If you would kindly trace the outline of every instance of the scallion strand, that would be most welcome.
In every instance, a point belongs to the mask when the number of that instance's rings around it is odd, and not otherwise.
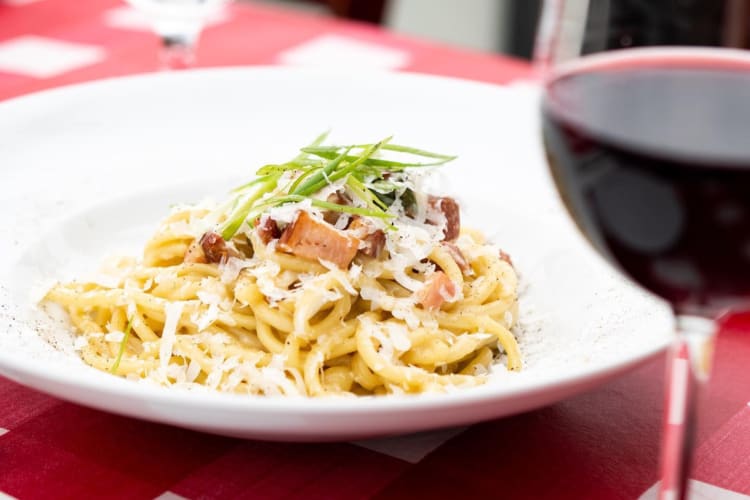
[[[303,182],[290,191],[290,194],[303,196],[311,194],[319,190],[311,191],[311,189],[323,182],[327,184],[330,177],[334,171],[338,168],[342,161],[347,155],[351,148],[350,148],[345,151],[330,161],[321,169],[317,171]]]
[[[243,185],[238,187],[231,190],[230,193],[239,193],[244,191],[256,185],[268,181],[272,174],[262,175],[251,181]]]
[[[308,147],[318,147],[323,143],[330,133],[330,129],[318,135],[312,142]],[[308,159],[308,154],[303,149],[299,151],[302,151],[289,163],[301,163]]]
[[[384,211],[388,209],[388,207],[363,185],[364,184],[353,176],[349,176],[346,181],[347,187],[352,191],[369,206],[372,210],[380,210]]]
[[[444,164],[451,161],[452,157],[448,158],[440,159],[433,162],[417,162],[413,163],[401,162],[391,160],[387,160],[379,158],[369,158],[362,163],[367,166],[379,167],[391,170],[401,170],[407,168],[412,168],[436,166]],[[338,155],[336,152],[311,149],[309,153],[327,159],[333,158]],[[360,157],[347,155],[344,159],[349,162],[355,161]]]
[[[362,152],[361,156],[353,156],[345,155],[345,159],[349,162],[346,166],[331,173],[329,177],[309,187],[306,194],[311,194],[316,192],[328,184],[343,178],[353,172],[362,165],[375,153],[379,150],[381,146],[389,141],[391,137],[372,145]]]
[[[457,156],[433,152],[408,146],[388,143],[381,146],[381,150],[400,152],[423,157],[441,159],[449,161],[455,159]],[[355,145],[331,146],[309,146],[302,149],[305,152],[314,154],[318,152],[324,152],[328,153],[338,151],[345,148],[356,149],[365,149],[373,145],[371,144],[353,144]]]
[[[133,317],[128,319],[128,321],[125,330],[123,339],[120,344],[119,350],[116,358],[110,370],[111,374],[116,374],[122,359],[127,342],[129,338],[132,327]]]
[[[242,203],[235,208],[225,222],[220,226],[219,230],[222,237],[225,241],[229,241],[237,232],[247,218],[255,203],[258,200],[264,195],[277,187],[278,181],[282,174],[277,173],[270,176],[268,180],[257,188],[255,192],[246,196]]]

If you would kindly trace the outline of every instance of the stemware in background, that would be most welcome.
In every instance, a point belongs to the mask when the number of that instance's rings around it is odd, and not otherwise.
[[[163,69],[183,69],[191,67],[195,61],[195,50],[201,33],[207,22],[221,14],[226,5],[231,0],[125,0],[143,14],[161,39],[162,45],[160,59]]]
[[[640,285],[669,302],[675,314],[676,336],[669,358],[661,459],[661,499],[685,498],[692,453],[696,391],[708,377],[716,317],[732,307],[746,306],[750,295],[750,141],[746,132],[750,116],[750,52],[742,50],[749,40],[750,2],[707,0],[676,2],[669,0],[549,0],[543,12],[535,55],[544,83],[542,111],[544,144],[553,179],[569,212],[586,238],[607,260]]]

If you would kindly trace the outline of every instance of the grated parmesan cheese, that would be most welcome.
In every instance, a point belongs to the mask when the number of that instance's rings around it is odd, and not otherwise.
[[[403,325],[390,322],[378,323],[377,324],[368,318],[360,320],[362,325],[371,336],[377,340],[380,345],[378,349],[379,354],[393,364],[402,364],[398,358],[411,348],[411,342],[409,337],[407,328]]]
[[[442,238],[442,230],[433,225],[397,221],[395,225],[398,231],[388,231],[386,235],[385,247],[388,251],[390,258],[383,263],[383,267],[392,272],[396,281],[401,285],[413,292],[420,290],[425,285],[422,281],[414,279],[407,275],[407,270],[418,267],[424,267],[422,261],[426,259]]]
[[[303,200],[303,201],[276,206],[267,210],[267,214],[280,225],[291,224],[297,216],[298,211],[303,210],[311,214],[319,215],[320,211],[312,206],[312,201],[308,199]]]
[[[220,309],[219,307],[224,301],[222,297],[219,293],[203,289],[205,290],[199,290],[196,294],[201,303],[210,307],[202,314],[197,312],[191,315],[191,320],[196,326],[199,332],[201,332],[216,321],[219,317]],[[204,288],[209,288],[210,281],[204,279],[200,286]],[[228,309],[230,306],[225,308]]]
[[[334,225],[335,228],[339,230],[345,230],[348,225],[351,218],[348,214],[344,213],[340,213]]]
[[[317,260],[328,270],[330,275],[349,293],[356,296],[358,292],[354,287],[350,279],[350,274],[342,270],[335,264],[329,261],[322,259]]]
[[[183,365],[174,364],[170,364],[164,369],[162,369],[168,378],[172,379],[176,383],[186,383],[186,372],[187,368]]]
[[[75,338],[73,347],[75,351],[81,350],[85,347],[88,346],[88,337],[87,337],[83,335],[80,335]]]
[[[184,303],[179,301],[174,302],[167,302],[165,305],[165,321],[162,333],[159,352],[161,368],[166,368],[171,358],[174,344],[176,337],[176,328],[184,307]]]
[[[410,328],[416,329],[422,324],[428,326],[427,322],[423,321],[413,312],[416,305],[416,300],[414,296],[402,298],[393,297],[382,290],[369,286],[365,286],[360,289],[360,295],[363,299],[371,302],[371,310],[380,309],[389,310],[395,318],[405,321]]]
[[[216,321],[219,317],[219,307],[215,304],[211,304],[208,308],[203,314],[191,316],[191,320],[196,326],[196,327],[200,333],[205,330]]]
[[[349,279],[351,282],[358,282],[360,275],[361,277],[362,269],[362,265],[352,264],[349,269],[348,271]]]
[[[188,365],[186,372],[186,382],[194,382],[200,373],[201,369],[200,364],[194,360],[191,359]]]
[[[239,275],[240,271],[244,268],[249,266],[250,262],[246,260],[233,257],[231,257],[225,261],[219,264],[220,278],[221,282],[225,284],[229,284],[235,281]]]
[[[109,342],[113,342],[120,343],[124,340],[125,336],[125,332],[115,331],[113,332],[109,332],[104,335],[104,340]]]

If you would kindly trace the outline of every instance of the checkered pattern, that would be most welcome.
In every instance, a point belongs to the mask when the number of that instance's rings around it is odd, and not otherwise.
[[[695,480],[691,480],[688,487],[689,491],[689,498],[692,500],[747,500],[748,496]],[[657,500],[660,483],[656,483],[639,498],[639,500]]]
[[[17,6],[21,6],[41,1],[43,0],[2,0],[0,3],[3,3],[7,5]]]
[[[410,57],[407,51],[382,46],[378,44],[363,42],[351,37],[344,37],[337,35],[323,35],[281,52],[277,60],[283,64],[306,66],[329,66],[335,68],[362,69],[400,69],[405,67],[409,62]]]
[[[36,78],[49,78],[102,61],[106,57],[103,48],[96,46],[71,43],[55,39],[37,36],[24,36],[15,38],[0,44],[0,71],[3,71]]]
[[[664,360],[659,359],[601,388],[541,410],[469,427],[355,443],[317,444],[266,443],[225,438],[121,417],[62,402],[0,378],[0,498],[89,498],[110,497],[172,500],[203,498],[329,498],[333,499],[450,498],[654,498],[656,487]],[[332,54],[372,69],[394,68],[448,75],[499,83],[531,76],[527,64],[492,55],[471,53],[396,36],[371,27],[301,15],[249,4],[236,4],[227,16],[207,29],[198,53],[200,65],[282,64],[327,64]],[[156,69],[157,41],[119,0],[0,0],[0,99],[70,83]],[[746,366],[750,357],[749,316],[727,323],[717,345],[715,376],[703,397],[692,488],[695,498],[730,500],[750,498],[750,398]]]
[[[142,31],[151,32],[152,26],[147,17],[143,13],[128,5],[123,5],[108,10],[104,12],[103,19],[104,24],[112,28],[119,29]],[[216,10],[206,21],[206,26],[215,26],[227,21],[228,19],[226,12],[222,10]]]

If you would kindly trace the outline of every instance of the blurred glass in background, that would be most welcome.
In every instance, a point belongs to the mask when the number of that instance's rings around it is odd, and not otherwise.
[[[250,0],[327,15],[334,15],[350,19],[379,24],[393,31],[426,39],[475,50],[504,53],[526,58],[531,57],[537,21],[542,0]]]
[[[252,0],[379,24],[393,31],[453,45],[488,52],[502,53],[529,59],[532,54],[535,35],[543,0]],[[584,53],[638,46],[658,45],[666,40],[683,45],[718,45],[750,48],[750,0],[635,0],[612,2],[608,0],[568,0],[563,3],[568,14],[587,19],[584,40]],[[713,28],[720,20],[727,29],[719,35]]]

